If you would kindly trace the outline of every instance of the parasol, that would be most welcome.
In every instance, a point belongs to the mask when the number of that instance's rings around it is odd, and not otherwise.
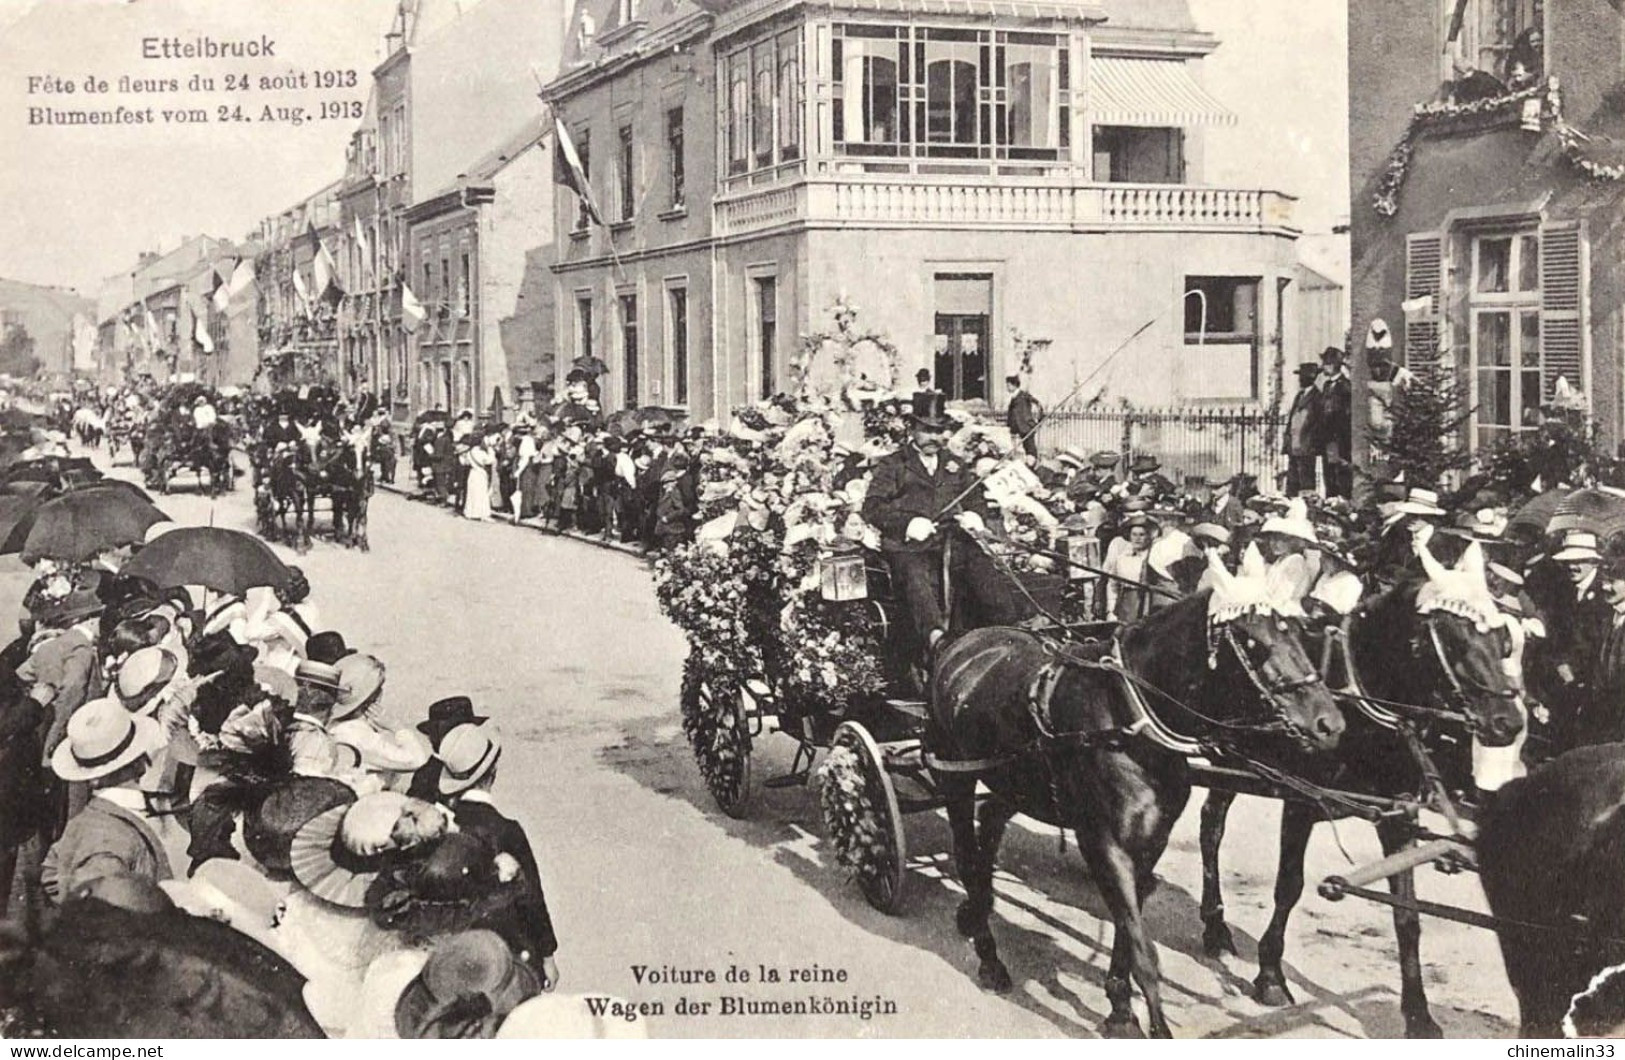
[[[1571,491],[1563,488],[1554,488],[1532,498],[1510,517],[1508,525],[1509,536],[1535,540],[1545,536],[1558,507]]]
[[[0,555],[15,554],[21,550],[41,503],[38,497],[21,495],[0,495]]]
[[[647,406],[642,408],[621,410],[609,415],[605,428],[611,432],[623,436],[631,434],[635,430],[648,431],[656,427],[670,428],[676,425],[677,417],[666,409],[656,406]]]
[[[27,430],[44,421],[45,417],[13,407],[0,410],[0,429],[9,430]]]
[[[162,588],[196,585],[239,596],[260,585],[285,590],[293,573],[262,540],[248,533],[217,527],[179,527],[164,534],[143,548],[121,570],[121,574],[147,578]]]
[[[23,546],[22,559],[30,565],[42,557],[72,562],[87,562],[101,553],[121,546],[140,543],[149,527],[158,522],[169,521],[170,517],[160,509],[125,490],[105,487],[86,487],[55,498],[40,505]]]
[[[105,478],[70,483],[67,488],[69,493],[90,489],[107,489],[122,490],[150,504],[156,503],[150,494],[139,486],[126,480],[107,477]]]
[[[1591,531],[1601,540],[1625,529],[1625,492],[1603,488],[1588,488],[1571,492],[1557,504],[1546,529],[1550,535],[1573,530]]]

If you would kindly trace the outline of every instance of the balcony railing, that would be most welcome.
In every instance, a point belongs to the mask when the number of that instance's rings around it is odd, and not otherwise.
[[[725,237],[795,224],[824,227],[851,225],[888,228],[942,227],[1026,231],[1051,229],[1072,231],[1133,230],[1248,232],[1293,235],[1292,197],[1279,192],[1170,185],[1080,184],[1039,181],[968,182],[865,175],[861,177],[816,177],[790,185],[755,189],[723,198],[715,204],[715,233]]]

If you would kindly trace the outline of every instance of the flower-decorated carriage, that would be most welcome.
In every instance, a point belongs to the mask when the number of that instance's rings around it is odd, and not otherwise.
[[[907,855],[902,816],[941,806],[920,740],[926,725],[922,664],[926,654],[879,553],[880,535],[861,515],[869,484],[868,464],[907,437],[906,404],[889,392],[895,376],[893,352],[880,336],[858,332],[842,306],[834,332],[804,339],[797,392],[738,412],[729,430],[705,438],[699,457],[700,525],[693,541],[661,555],[654,565],[662,609],[686,632],[690,644],[681,693],[683,724],[707,787],[724,813],[746,816],[758,788],[808,785],[821,750],[821,803],[835,850],[874,907],[891,913],[900,906]],[[1044,600],[1051,611],[1083,597],[1067,590],[1055,556],[1005,549],[999,563],[1011,576],[1010,591]],[[1019,490],[999,491],[1003,540],[1019,537],[1046,551],[1056,547],[1061,521]],[[1019,467],[1006,432],[966,420],[949,448],[982,471]],[[761,781],[753,772],[753,742],[776,730],[798,744],[789,773]]]

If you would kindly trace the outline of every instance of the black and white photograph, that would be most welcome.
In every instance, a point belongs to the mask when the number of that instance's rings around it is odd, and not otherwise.
[[[17,626],[0,634],[0,1039],[141,1046],[205,1039],[1502,1039],[1625,1037],[1625,5],[1609,0],[0,0],[0,612]]]

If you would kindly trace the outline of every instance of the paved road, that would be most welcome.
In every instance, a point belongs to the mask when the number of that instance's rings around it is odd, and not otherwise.
[[[832,866],[812,790],[767,791],[750,821],[731,821],[712,807],[682,741],[675,708],[684,643],[656,609],[645,566],[633,557],[504,525],[476,525],[397,496],[380,493],[371,504],[371,553],[346,551],[321,541],[302,559],[325,622],[390,666],[385,704],[403,720],[416,720],[434,697],[467,692],[508,736],[496,796],[525,823],[537,846],[559,934],[564,988],[664,1004],[647,1029],[659,1036],[1046,1036],[1091,1034],[1106,1010],[1102,984],[1111,930],[1074,849],[1059,854],[1054,833],[1014,827],[1004,850],[995,929],[1018,986],[1003,998],[976,987],[974,955],[951,928],[958,887],[941,872],[949,864],[947,827],[934,816],[910,821],[910,842],[917,855],[906,916],[880,916]],[[1401,1033],[1391,925],[1380,909],[1351,900],[1336,906],[1309,896],[1288,939],[1289,973],[1298,1006],[1268,1010],[1245,996],[1252,965],[1201,958],[1196,896],[1199,878],[1193,809],[1180,823],[1148,912],[1161,954],[1176,1035],[1392,1036]],[[1515,1008],[1492,940],[1486,932],[1429,921],[1423,943],[1436,1016],[1450,1035],[1509,1034]],[[1262,801],[1241,799],[1233,812],[1226,855],[1231,915],[1244,956],[1267,921],[1277,813]],[[895,1001],[893,1016],[727,1016],[718,1013],[722,996],[791,1000],[809,995]],[[250,528],[248,492],[243,489],[216,502],[180,492],[161,502],[180,521]],[[1483,907],[1476,880],[1421,876],[1425,896]],[[1311,881],[1347,865],[1325,827],[1310,848]],[[712,971],[715,983],[639,983],[636,967]],[[14,557],[0,561],[0,613],[9,613],[27,581]],[[1358,861],[1379,854],[1370,828],[1349,824],[1341,840]],[[763,776],[787,766],[793,745],[781,735],[762,743]],[[845,983],[790,984],[795,969],[844,974]],[[712,1002],[706,1015],[677,1014],[682,998]],[[725,981],[732,965],[750,971],[753,982],[742,986]],[[756,983],[761,967],[779,970],[782,983]]]

